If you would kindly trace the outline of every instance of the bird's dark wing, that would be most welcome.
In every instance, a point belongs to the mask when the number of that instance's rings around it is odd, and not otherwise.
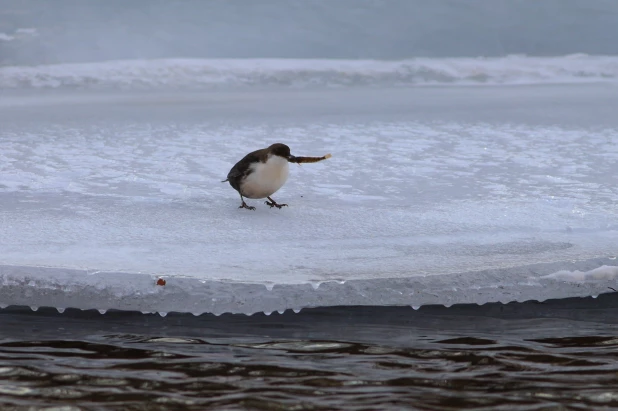
[[[248,154],[234,165],[227,175],[227,181],[229,181],[231,186],[237,190],[240,190],[240,180],[253,172],[253,170],[250,164],[262,160],[263,152],[265,150],[257,150]]]

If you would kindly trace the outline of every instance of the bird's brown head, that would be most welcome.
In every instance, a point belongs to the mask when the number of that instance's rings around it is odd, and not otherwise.
[[[286,145],[281,143],[276,143],[269,146],[268,151],[270,154],[279,156],[284,158],[288,160],[293,160],[295,156],[292,156],[290,152],[290,148]]]

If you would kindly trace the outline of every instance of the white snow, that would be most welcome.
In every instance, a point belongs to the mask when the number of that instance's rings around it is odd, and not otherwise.
[[[12,35],[6,33],[0,32],[0,42],[3,41],[7,42],[17,40],[30,38],[39,36],[39,31],[35,28],[17,28]],[[0,78],[3,76],[0,74]]]
[[[88,96],[79,104],[24,100],[13,108],[3,104],[5,126],[0,133],[0,303],[105,309],[118,308],[152,312],[254,312],[339,304],[443,304],[552,298],[598,294],[615,284],[618,229],[617,187],[618,131],[614,126],[583,127],[542,124],[447,120],[431,121],[407,118],[367,119],[364,115],[329,117],[342,103],[336,99],[327,106],[308,95],[265,95],[250,109],[235,101],[258,98],[254,95],[161,96],[148,95],[91,103]],[[287,143],[296,156],[319,156],[332,152],[333,158],[315,164],[291,165],[288,182],[273,198],[290,206],[272,210],[260,201],[246,200],[256,211],[238,209],[239,195],[226,183],[221,183],[232,165],[248,152],[276,142]],[[284,106],[292,110],[297,97],[313,109],[296,117],[280,114]],[[585,283],[577,288],[567,282],[574,278]],[[166,279],[166,286],[155,285],[158,278]]]
[[[543,278],[555,279],[573,282],[583,282],[593,280],[614,280],[618,278],[618,266],[609,266],[603,265],[603,266],[587,271],[581,271],[577,270],[573,271],[562,270],[542,277]],[[611,259],[614,260],[615,256]]]
[[[179,59],[133,60],[29,66],[16,66],[0,67],[0,88],[112,88],[135,89],[168,88],[208,88],[212,87],[275,86],[298,88],[317,86],[330,86],[335,87],[361,85],[385,86],[402,85],[497,85],[548,84],[601,82],[615,83],[618,79],[618,56],[595,56],[577,54],[572,55],[549,57],[536,57],[517,55],[495,58],[419,58],[396,61],[366,60],[276,59]]]

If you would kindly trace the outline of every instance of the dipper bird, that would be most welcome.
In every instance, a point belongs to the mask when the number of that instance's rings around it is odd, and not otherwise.
[[[244,197],[255,199],[266,198],[270,201],[265,201],[265,204],[280,209],[288,204],[279,204],[274,200],[270,196],[280,189],[284,184],[288,178],[289,168],[288,162],[297,162],[295,157],[291,155],[290,149],[287,145],[280,143],[276,143],[266,148],[254,151],[248,154],[233,166],[223,182],[228,182],[233,188],[239,192],[242,202],[239,208],[244,208],[255,211],[255,207],[246,204]]]

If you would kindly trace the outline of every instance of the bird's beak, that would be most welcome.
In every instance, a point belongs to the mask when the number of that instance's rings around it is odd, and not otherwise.
[[[296,157],[292,155],[289,155],[288,157],[288,161],[291,162],[295,162]]]

